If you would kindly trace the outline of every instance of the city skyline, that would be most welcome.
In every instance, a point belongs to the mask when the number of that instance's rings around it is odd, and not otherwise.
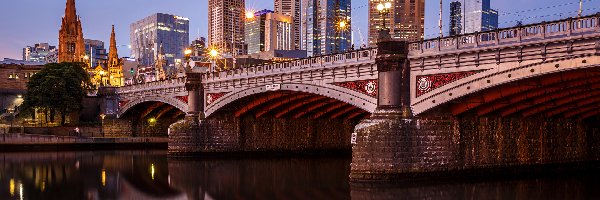
[[[96,2],[78,1],[77,8],[83,24],[84,39],[100,40],[105,42],[109,40],[110,27],[114,23],[117,33],[117,39],[121,56],[129,56],[129,24],[150,14],[159,12],[184,16],[190,18],[190,40],[200,37],[207,37],[208,24],[207,13],[201,10],[207,10],[208,1],[173,0],[167,3],[157,0],[132,0],[125,2],[113,0],[107,0],[101,4]],[[29,0],[7,0],[0,11],[0,18],[4,27],[0,34],[0,59],[6,58],[21,59],[22,55],[22,49],[28,45],[39,43],[48,43],[52,45],[58,45],[58,31],[64,12],[64,0],[39,1]],[[492,8],[499,10],[499,27],[513,26],[520,18],[525,24],[543,21],[547,21],[577,15],[578,1],[568,2],[561,0],[528,0],[519,2],[520,10],[514,10],[514,1],[492,1]],[[368,18],[359,16],[367,16],[368,10],[367,2],[363,0],[352,0],[352,7],[354,38],[354,44],[360,44],[361,40],[357,31],[359,27],[364,38],[368,43]],[[437,37],[439,31],[438,24],[439,1],[426,1],[425,22],[425,38]],[[273,1],[246,0],[246,6],[254,10],[273,9]],[[584,16],[600,11],[600,2],[584,0]],[[449,5],[451,1],[444,0],[444,32],[448,34]],[[144,9],[135,9],[135,5],[145,4]],[[111,10],[110,15],[105,11]],[[530,12],[517,12],[530,10]]]

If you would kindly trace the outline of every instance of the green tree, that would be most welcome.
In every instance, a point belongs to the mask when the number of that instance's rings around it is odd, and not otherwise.
[[[64,125],[66,116],[70,113],[79,111],[82,107],[82,99],[86,96],[89,89],[92,89],[92,84],[88,73],[84,69],[85,63],[51,63],[44,66],[41,71],[30,77],[27,87],[27,92],[24,98],[22,110],[24,114],[30,114],[36,110],[44,112],[48,115],[60,114],[61,118],[61,125]]]

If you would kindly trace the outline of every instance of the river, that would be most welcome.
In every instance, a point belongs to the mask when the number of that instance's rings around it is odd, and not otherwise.
[[[168,158],[165,151],[117,151],[89,152],[78,152],[0,153],[0,199],[140,199],[144,200],[163,199],[241,200],[246,199],[338,199],[369,200],[408,199],[592,199],[600,197],[600,191],[596,186],[600,177],[599,173],[582,173],[559,174],[542,177],[488,179],[480,180],[463,180],[393,184],[350,184],[348,176],[350,168],[350,156],[289,157],[233,158],[222,157],[173,159]]]

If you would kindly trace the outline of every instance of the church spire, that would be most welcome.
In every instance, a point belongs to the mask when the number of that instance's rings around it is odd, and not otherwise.
[[[118,55],[116,43],[115,28],[113,24],[112,26],[112,30],[110,38],[109,56],[109,61],[111,61],[111,64],[113,60],[118,60]]]
[[[66,4],[65,13],[65,19],[71,22],[77,20],[76,8],[75,4],[75,0],[67,0]]]
[[[80,19],[77,15],[76,11],[75,0],[67,0],[65,10],[65,14],[62,20],[61,28],[59,32],[59,62],[78,62],[85,61],[83,59],[86,53],[85,48],[85,43]]]

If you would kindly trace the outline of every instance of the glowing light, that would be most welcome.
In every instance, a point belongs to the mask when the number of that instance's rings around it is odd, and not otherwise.
[[[152,123],[156,123],[157,122],[156,118],[151,118],[147,120],[149,121],[147,122]]]
[[[101,180],[102,186],[106,186],[106,171],[103,169],[101,173]]]
[[[87,56],[86,54],[84,57],[85,60],[88,60],[89,58],[88,54]]]
[[[390,9],[391,7],[391,3],[390,2],[386,2],[384,5],[386,9]]]
[[[382,11],[384,8],[385,10],[385,5],[381,4],[378,4],[377,6],[377,10]]]
[[[45,191],[45,184],[46,186],[45,182],[42,182],[41,185],[41,191]]]
[[[17,98],[19,98],[19,99],[23,97],[23,96],[19,94],[18,96],[17,94]]]
[[[214,58],[218,56],[219,54],[219,53],[216,49],[212,49],[212,51],[211,49],[209,53],[210,55],[210,56]]]
[[[155,173],[155,169],[154,164],[151,164],[151,177],[153,181],[155,179],[155,175],[154,177]]]
[[[190,49],[186,49],[184,52],[185,55],[191,55],[192,54],[192,50]]]
[[[253,12],[251,11],[247,11],[245,14],[246,19],[251,20],[252,18],[253,20],[255,16]]]
[[[24,199],[23,188],[23,184],[20,183],[19,186],[19,194],[20,200],[23,200]]]
[[[105,72],[104,71],[100,71],[100,75],[103,76],[104,76]]]
[[[339,24],[339,27],[342,28],[346,28],[347,25],[345,21],[341,21]]]
[[[13,197],[15,193],[15,183],[14,179],[10,179],[9,184],[9,190],[11,197]]]

